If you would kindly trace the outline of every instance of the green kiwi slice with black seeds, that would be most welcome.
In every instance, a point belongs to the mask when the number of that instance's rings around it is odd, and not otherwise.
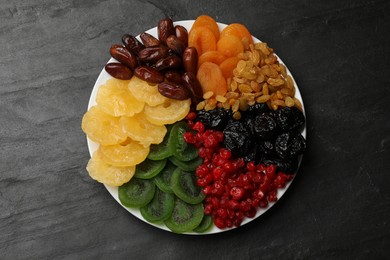
[[[168,160],[163,170],[157,175],[153,178],[155,184],[156,184],[158,188],[165,192],[172,193],[173,193],[172,186],[172,177],[173,173],[177,168],[173,163]]]
[[[156,186],[152,180],[141,180],[143,179],[132,178],[129,182],[123,185],[118,188],[118,196],[120,201],[124,206],[129,207],[142,207],[146,205],[153,199],[155,192]]]
[[[168,219],[164,221],[165,225],[171,230],[176,233],[190,232],[200,224],[203,218],[204,214],[204,208],[202,203],[194,204],[189,204],[180,199],[181,198],[176,197],[175,200],[173,211],[171,215]]]
[[[196,158],[190,161],[185,162],[181,161],[174,156],[170,157],[167,159],[172,162],[175,165],[185,171],[195,171],[197,167],[203,163],[203,159],[199,157]]]
[[[201,188],[196,184],[196,176],[194,172],[188,172],[181,169],[177,168],[174,172],[172,176],[172,189],[175,195],[187,203],[193,204],[197,204],[203,201],[205,196],[202,192]]]
[[[137,168],[136,169],[134,177],[141,179],[150,179],[156,176],[164,168],[167,161],[166,159],[155,161],[147,159],[135,167]]]
[[[192,231],[199,233],[203,233],[209,230],[213,225],[213,221],[211,215],[204,215],[204,216],[201,223]]]
[[[141,215],[148,221],[151,222],[156,222],[164,220],[168,218],[172,213],[174,206],[174,201],[175,195],[171,193],[166,193],[157,188],[155,192],[154,196],[150,203],[149,203],[145,206],[140,208]]]

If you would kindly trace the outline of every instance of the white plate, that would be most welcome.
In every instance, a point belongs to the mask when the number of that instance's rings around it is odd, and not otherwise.
[[[161,225],[148,222],[144,219],[138,209],[133,209],[125,207],[120,203],[118,196],[118,188],[107,185],[105,186],[108,191],[119,204],[123,206],[126,210],[136,217],[145,222],[158,228],[168,231],[170,231],[165,225]],[[95,101],[98,88],[103,84],[109,79],[112,78],[103,68],[95,84],[91,94],[88,106],[88,109],[93,106],[96,105],[96,101]],[[248,223],[257,218],[266,212],[270,208],[276,203],[274,202],[268,204],[267,208],[258,210],[255,217],[251,219],[247,218],[244,219],[241,225],[242,226]],[[212,229],[205,233],[196,233],[192,232],[183,234],[193,234],[198,235],[218,233],[230,230],[235,228],[221,230],[214,226]],[[194,21],[195,20],[186,20],[182,21],[174,22],[174,25],[182,25],[189,31]],[[94,142],[87,138],[88,147],[91,156],[98,148],[98,144]],[[296,89],[295,97],[301,101],[303,106],[302,98],[298,86],[287,67],[287,72],[293,79]],[[284,194],[291,184],[292,180],[282,189],[278,189],[278,200]],[[157,37],[157,27],[155,27],[145,32]],[[227,26],[226,24],[218,23],[220,31]],[[306,139],[306,126],[302,134]],[[253,38],[254,42],[262,42],[254,37]],[[279,57],[278,58],[279,62],[285,65]],[[109,62],[115,61],[112,57]],[[139,39],[139,35],[137,38]]]

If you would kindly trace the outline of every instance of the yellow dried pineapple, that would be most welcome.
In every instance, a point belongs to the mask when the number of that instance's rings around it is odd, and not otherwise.
[[[108,164],[103,161],[98,152],[95,152],[92,157],[89,161],[86,168],[91,178],[97,181],[108,185],[115,186],[120,186],[123,184],[128,182],[134,176],[135,172],[135,166],[123,167],[116,167]]]
[[[190,99],[184,100],[179,100],[169,99],[162,104],[155,106],[151,106],[145,105],[144,112],[146,119],[150,122],[154,124],[159,125],[171,124],[184,119],[190,110],[190,106],[191,102]]]
[[[131,93],[128,88],[129,80],[119,80],[114,78],[109,80],[99,88],[96,97],[96,101],[100,109],[106,113],[115,116],[131,116],[142,111],[144,107],[144,102],[137,99]]]
[[[119,117],[115,117],[107,114],[102,111],[99,107],[93,106],[87,111],[83,117],[82,122],[82,129],[88,136],[92,141],[105,145],[119,144],[127,139],[127,135],[124,133],[119,125]]]
[[[151,144],[157,144],[161,143],[167,131],[166,127],[163,125],[156,125],[149,122],[145,117],[144,113],[142,112],[131,117],[121,117],[120,121],[119,121],[123,131],[132,139],[139,142],[144,146],[148,146]]]
[[[145,103],[150,106],[155,106],[163,103],[169,99],[165,97],[159,93],[157,86],[157,84],[153,84],[151,85],[147,82],[138,78],[139,77],[131,77],[133,78],[129,81],[128,88],[135,98]]]
[[[102,158],[106,163],[119,167],[132,166],[140,163],[145,160],[149,152],[150,147],[146,147],[135,141],[128,138],[125,143],[121,144],[104,146],[105,145],[101,145],[98,150]]]

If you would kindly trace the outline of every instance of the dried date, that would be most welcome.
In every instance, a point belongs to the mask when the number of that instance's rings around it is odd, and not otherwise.
[[[141,79],[151,83],[159,83],[164,81],[164,75],[160,72],[157,70],[150,67],[142,66],[138,66],[134,71],[134,75]]]
[[[115,44],[111,46],[110,51],[111,56],[118,61],[124,65],[125,65],[130,68],[133,69],[138,66],[138,63],[137,58],[134,53],[123,46],[118,44]]]
[[[132,78],[133,72],[126,66],[120,63],[119,63],[113,62],[115,63],[109,63],[105,65],[105,69],[107,73],[111,75],[113,77],[122,80],[127,80]]]
[[[158,85],[158,91],[164,96],[172,99],[183,100],[188,99],[189,97],[189,93],[187,89],[183,86],[182,85],[169,82],[163,82],[159,84]]]

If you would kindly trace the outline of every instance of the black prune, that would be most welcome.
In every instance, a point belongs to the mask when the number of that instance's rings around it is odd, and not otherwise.
[[[270,141],[266,140],[268,141],[260,142],[259,145],[259,150],[263,152],[266,155],[275,156],[276,154],[274,142]]]
[[[223,141],[224,147],[225,147],[230,150],[233,154],[234,155],[238,157],[244,157],[248,152],[251,147],[251,137],[250,133],[244,125],[239,121],[230,121],[223,131],[224,135],[224,143]]]
[[[227,110],[219,108],[218,109],[208,110],[210,111],[201,110],[197,111],[197,119],[201,121],[206,127],[222,131],[224,128],[228,123],[231,118],[231,114],[230,110]]]
[[[256,161],[258,157],[258,150],[256,146],[254,145],[252,145],[248,150],[247,154],[245,154],[243,158],[245,162]]]
[[[275,149],[277,153],[281,158],[286,159],[295,157],[304,152],[306,146],[304,137],[299,133],[294,131],[289,131],[291,132],[286,132],[281,134],[276,138],[275,145]]]
[[[248,108],[245,112],[245,115],[248,116],[256,116],[264,112],[266,112],[271,111],[266,103],[257,103],[251,106],[248,106]]]
[[[296,157],[288,159],[283,159],[275,157],[266,157],[268,158],[263,158],[262,163],[264,163],[266,165],[272,164],[276,166],[278,172],[279,171],[280,171],[286,174],[293,174],[297,171],[298,167],[298,158]]]
[[[291,107],[285,107],[283,108],[278,110],[274,112],[276,121],[279,127],[284,131],[301,130],[305,123],[305,117],[303,113],[298,109],[295,107],[289,108]]]
[[[251,128],[253,136],[258,140],[269,140],[273,138],[278,131],[278,127],[276,122],[272,116],[268,113],[262,113],[254,118],[251,122],[252,122],[252,124]]]

